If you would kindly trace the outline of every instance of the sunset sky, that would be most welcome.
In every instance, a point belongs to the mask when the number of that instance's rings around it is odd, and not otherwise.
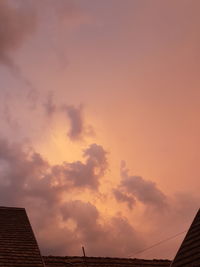
[[[153,258],[173,258],[184,236],[180,236],[142,253],[137,252],[178,233],[187,230],[200,205],[199,189],[200,185],[200,72],[200,0],[0,0],[0,206],[17,206],[26,208],[43,255],[82,255],[81,246],[84,245],[87,256],[107,256]]]

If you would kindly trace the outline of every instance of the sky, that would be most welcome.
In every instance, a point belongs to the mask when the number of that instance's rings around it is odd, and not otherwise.
[[[172,259],[184,238],[184,234],[146,251],[138,253],[154,244],[187,230],[199,207],[200,167],[199,144],[200,126],[198,116],[200,109],[199,71],[200,67],[200,33],[199,0],[56,0],[0,0],[0,201],[0,205],[25,207],[27,211],[43,255],[82,255],[81,247],[84,246],[88,256],[104,256]]]

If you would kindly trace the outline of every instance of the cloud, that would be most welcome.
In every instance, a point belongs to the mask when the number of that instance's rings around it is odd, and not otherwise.
[[[52,186],[53,177],[48,175],[49,170],[50,166],[47,161],[42,158],[40,154],[30,151],[24,151],[23,146],[16,144],[10,144],[4,140],[0,140],[0,170],[1,174],[0,181],[1,185],[0,192],[0,202],[9,205],[18,205],[19,203],[29,201],[30,198],[36,199],[41,198],[49,202],[53,202],[58,197],[57,192],[60,188]]]
[[[58,255],[82,255],[81,246],[84,245],[87,256],[113,256],[122,257],[134,250],[136,250],[144,246],[144,242],[127,220],[126,218],[117,216],[111,217],[110,220],[104,221],[99,210],[91,203],[79,200],[65,202],[60,209],[59,217],[53,216],[49,218],[50,220],[41,230],[38,235],[41,245],[45,247],[44,252],[45,254]],[[62,228],[57,227],[61,223]]]
[[[117,202],[124,202],[133,213],[133,217],[130,213],[129,220],[134,219],[136,213],[137,219],[146,233],[145,240],[147,243],[146,247],[149,247],[153,244],[184,231],[188,229],[199,207],[199,196],[196,197],[186,192],[178,192],[173,195],[166,195],[159,189],[155,183],[149,180],[146,180],[140,176],[134,176],[130,175],[125,163],[126,162],[122,162],[121,167],[121,183],[112,191]],[[159,246],[143,252],[138,256],[142,257],[148,257],[173,258],[181,242],[184,235],[183,235],[178,238],[173,239]],[[129,256],[136,257],[138,255],[133,253],[138,251],[133,249]],[[166,230],[163,235],[162,229]],[[145,227],[148,227],[148,231],[146,231]],[[141,203],[143,207],[140,211],[141,205]]]
[[[121,167],[121,182],[117,189],[114,191],[115,197],[118,201],[122,201],[122,200],[128,203],[129,207],[130,207],[131,202],[130,202],[133,197],[145,205],[161,209],[167,206],[167,198],[163,192],[157,188],[157,186],[154,182],[147,180],[146,180],[140,176],[129,176],[127,167],[126,166],[125,162],[122,162]]]
[[[79,108],[72,105],[63,105],[62,109],[67,115],[69,119],[70,123],[70,128],[68,132],[68,134],[69,138],[73,141],[77,141],[81,140],[86,136],[95,134],[94,133],[94,131],[91,125],[85,125],[84,119],[83,116],[83,108],[80,104]]]
[[[141,248],[143,242],[134,229],[124,217],[115,216],[106,221],[100,212],[94,204],[79,199],[66,201],[63,197],[66,194],[71,194],[71,189],[76,190],[76,187],[82,186],[95,188],[98,184],[97,180],[93,181],[94,178],[98,179],[104,174],[107,164],[105,156],[105,152],[101,146],[94,144],[84,151],[84,155],[86,158],[86,163],[78,162],[69,164],[65,163],[60,165],[51,165],[39,154],[31,148],[21,144],[11,144],[6,140],[0,139],[0,201],[1,205],[18,206],[26,207],[43,252],[46,254],[62,255],[71,254],[80,254],[81,245],[85,245],[88,255],[93,255],[122,256],[131,251],[134,247],[137,249]],[[78,182],[79,179],[85,181],[83,182]],[[90,170],[85,172],[84,168]]]
[[[124,211],[119,214],[104,218],[104,215],[98,207],[93,203],[81,199],[79,195],[80,191],[88,193],[88,188],[90,193],[98,194],[98,187],[105,172],[108,165],[106,156],[106,152],[100,145],[94,144],[90,145],[83,153],[85,161],[66,162],[58,165],[52,165],[33,149],[25,144],[11,143],[8,140],[0,139],[0,201],[1,205],[14,206],[21,206],[26,208],[30,217],[33,227],[44,254],[61,255],[81,255],[81,245],[85,246],[87,255],[96,256],[113,256],[124,257],[132,254],[136,251],[143,249],[147,240],[150,244],[159,241],[157,237],[160,233],[160,225],[167,230],[163,238],[177,233],[180,225],[186,230],[195,213],[195,209],[198,207],[199,199],[186,194],[178,194],[172,198],[165,196],[157,187],[154,183],[140,178],[139,183],[135,176],[129,176],[126,166],[122,164],[122,180],[119,186],[113,191],[118,201],[127,203],[130,209],[137,208],[137,202],[143,203],[145,207],[154,209],[147,209],[140,220],[143,226],[148,221],[148,232],[145,237],[131,225],[131,212],[127,218]],[[160,211],[162,206],[165,212],[160,217],[160,212],[155,212],[155,208]],[[161,256],[167,252],[161,249],[159,251]],[[136,218],[134,213],[132,218]],[[177,244],[173,243],[174,248]]]
[[[30,149],[25,149],[23,145],[15,144],[10,144],[7,140],[0,139],[0,171],[1,175],[0,180],[1,185],[0,192],[0,202],[5,202],[10,205],[17,204],[22,199],[37,198],[45,200],[49,203],[58,199],[62,193],[72,188],[89,188],[95,190],[98,188],[100,178],[103,176],[106,170],[107,166],[106,152],[102,147],[96,144],[92,144],[85,150],[83,155],[86,159],[85,163],[80,161],[69,163],[65,162],[59,165],[51,165],[39,154]]]
[[[134,197],[135,196],[129,195],[128,194],[123,192],[119,189],[113,189],[113,193],[117,201],[122,202],[128,203],[127,204],[129,208],[129,209],[133,209],[133,208],[136,203],[136,201]]]
[[[72,182],[74,186],[79,187],[88,187],[97,190],[99,185],[99,181],[102,176],[104,176],[106,170],[108,166],[108,164],[106,156],[106,152],[103,148],[102,146],[95,144],[91,144],[89,148],[85,150],[83,155],[86,159],[85,163],[78,161],[71,163],[67,163],[65,162],[63,166],[64,175]]]
[[[82,107],[80,106],[77,108],[73,106],[64,106],[64,108],[67,114],[70,121],[70,129],[68,133],[68,137],[69,136],[71,140],[77,140],[81,138],[84,130],[83,121],[82,111]]]
[[[74,231],[78,234],[79,243],[85,246],[87,252],[91,255],[117,256],[119,257],[125,255],[128,251],[132,251],[132,249],[137,248],[142,246],[143,242],[134,229],[124,217],[120,217],[116,216],[112,217],[110,221],[102,223],[101,220],[101,216],[99,212],[95,206],[88,202],[88,203],[78,200],[66,203],[63,205],[62,214],[64,220],[72,219],[75,223],[75,227]]]

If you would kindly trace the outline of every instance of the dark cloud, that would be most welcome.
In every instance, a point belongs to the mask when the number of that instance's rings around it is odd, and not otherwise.
[[[17,204],[21,199],[36,198],[45,200],[49,203],[54,201],[61,196],[61,193],[72,188],[86,187],[97,190],[99,183],[99,179],[103,176],[107,166],[106,152],[104,150],[101,146],[94,144],[84,151],[84,156],[87,158],[85,164],[79,161],[71,163],[64,162],[62,165],[51,165],[41,157],[41,155],[31,150],[26,151],[18,144],[10,144],[4,140],[0,140],[0,170],[1,174],[0,181],[1,185],[0,192],[0,201],[5,202],[10,205]]]
[[[119,189],[113,189],[113,193],[117,201],[127,203],[127,204],[130,210],[131,209],[132,209],[136,203],[136,201],[134,197],[134,196],[129,194],[129,196],[127,193],[123,192]]]
[[[98,187],[100,178],[103,176],[106,170],[108,165],[106,156],[106,152],[102,147],[102,146],[96,144],[92,144],[89,148],[85,150],[83,155],[86,159],[85,163],[78,161],[71,163],[64,163],[63,168],[65,177],[66,177],[72,182],[74,186],[79,187],[89,187],[96,190]]]
[[[125,218],[118,217],[114,217],[104,223],[100,212],[93,204],[79,200],[62,201],[65,194],[70,194],[72,189],[76,191],[76,187],[84,186],[88,187],[91,183],[91,188],[96,188],[98,184],[97,180],[104,174],[107,164],[105,156],[105,152],[101,146],[94,144],[84,151],[84,155],[86,158],[86,163],[79,162],[52,166],[40,155],[31,148],[24,145],[16,144],[10,144],[8,141],[0,139],[0,201],[1,205],[18,206],[26,207],[43,252],[47,254],[67,255],[72,254],[80,254],[81,245],[85,245],[88,255],[124,256],[134,248],[138,249],[141,248],[142,243],[133,227],[128,222]],[[79,183],[79,179],[85,181]],[[84,170],[89,168],[89,171]]]
[[[70,121],[70,128],[68,134],[71,140],[77,140],[81,139],[84,129],[83,116],[82,112],[82,108],[81,106],[77,107],[71,106],[64,106],[64,109],[66,112]]]
[[[130,207],[130,197],[134,197],[145,205],[155,207],[160,209],[166,207],[167,205],[167,199],[165,195],[162,191],[158,189],[156,184],[152,181],[146,180],[139,176],[131,176],[128,174],[128,170],[126,167],[125,162],[122,162],[121,167],[121,182],[117,190],[117,196],[115,192],[115,196],[118,201],[122,201],[122,198],[126,199],[126,201]],[[120,191],[121,195],[118,195]]]
[[[0,202],[9,205],[18,205],[19,203],[29,201],[30,198],[41,198],[45,201],[50,202],[54,201],[57,196],[56,192],[60,189],[51,185],[54,177],[48,175],[48,171],[50,167],[48,163],[38,154],[34,152],[30,151],[24,151],[22,146],[18,144],[10,144],[4,140],[0,140],[0,169],[1,175],[0,179],[1,183],[0,192]]]
[[[80,104],[79,108],[72,105],[63,105],[62,109],[67,115],[69,119],[70,123],[70,128],[68,132],[68,134],[69,138],[73,141],[78,141],[84,139],[84,137],[89,135],[94,135],[94,131],[91,125],[85,125],[85,123],[83,115],[83,108]]]

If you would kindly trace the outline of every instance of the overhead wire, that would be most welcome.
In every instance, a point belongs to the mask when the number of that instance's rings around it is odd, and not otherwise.
[[[134,257],[134,256],[142,253],[153,248],[162,244],[175,238],[187,232],[187,230],[180,232],[163,240],[160,241],[150,246],[145,248],[145,249],[137,251],[132,254],[129,254],[128,258],[129,257]]]

